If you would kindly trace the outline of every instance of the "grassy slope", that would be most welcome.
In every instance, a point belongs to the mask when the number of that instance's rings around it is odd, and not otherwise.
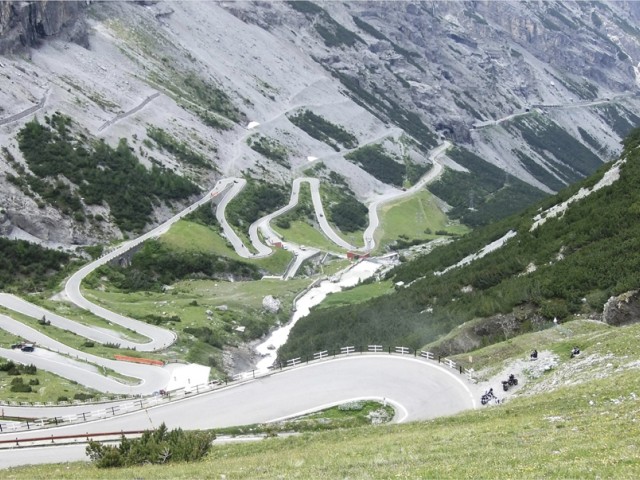
[[[32,386],[32,392],[11,392],[11,383],[15,376],[6,374],[8,372],[0,372],[0,398],[4,401],[27,402],[42,402],[57,401],[59,397],[65,396],[71,400],[76,393],[91,393],[97,396],[103,396],[103,394],[82,386],[73,381],[58,376],[40,369],[34,375],[24,374],[20,375],[23,379],[24,383],[28,384],[30,380],[37,379],[40,384]],[[3,348],[10,348],[10,345],[22,342],[23,339],[0,329],[0,346]],[[4,359],[0,359],[0,363],[6,363],[10,360]]]
[[[637,451],[640,434],[634,426],[640,411],[640,381],[638,377],[640,325],[616,328],[585,321],[578,321],[531,335],[519,345],[500,344],[474,353],[475,357],[487,367],[522,358],[533,343],[540,350],[562,353],[558,366],[552,371],[523,385],[521,395],[504,404],[435,420],[401,425],[347,429],[258,442],[249,444],[216,446],[206,460],[200,463],[100,471],[90,465],[80,464],[15,469],[5,473],[5,478],[156,478],[160,479],[195,478],[284,478],[539,478],[638,478],[640,472]],[[572,360],[566,358],[567,347],[577,342],[583,349],[582,356]],[[525,394],[541,385],[547,385],[548,391],[538,395]],[[564,379],[551,388],[558,377]]]
[[[379,211],[381,225],[375,234],[377,246],[376,253],[382,252],[386,246],[392,244],[400,238],[405,237],[427,241],[437,237],[434,232],[442,230],[455,234],[462,234],[467,232],[468,228],[458,224],[452,225],[446,215],[437,204],[433,195],[425,190],[417,194],[382,206]],[[292,221],[290,229],[282,229],[273,224],[272,226],[285,240],[325,250],[335,250],[339,248],[325,237],[322,233],[303,221]],[[362,231],[347,233],[339,233],[342,237],[356,246],[362,244]]]
[[[169,231],[160,237],[160,241],[177,250],[188,251],[195,251],[220,255],[236,260],[256,265],[261,268],[273,274],[282,274],[291,259],[292,254],[284,250],[276,249],[273,254],[268,257],[259,259],[244,259],[235,252],[220,235],[210,228],[196,223],[182,220],[173,225]]]
[[[382,281],[362,285],[349,289],[334,293],[329,294],[325,300],[315,308],[331,308],[337,306],[358,303],[365,301],[371,298],[387,294],[393,292],[393,284],[389,281]]]
[[[124,293],[93,290],[87,292],[87,297],[111,310],[140,319],[149,314],[167,318],[177,315],[182,321],[163,325],[179,333],[181,340],[166,351],[164,356],[183,358],[186,352],[188,361],[206,364],[210,355],[219,355],[219,351],[210,346],[189,340],[189,335],[184,334],[184,329],[188,327],[195,328],[206,327],[210,329],[227,344],[235,344],[248,340],[278,322],[285,322],[290,317],[294,296],[311,282],[308,278],[284,282],[273,278],[252,282],[232,282],[201,280],[184,281],[176,283],[171,290],[165,293],[151,292]],[[281,301],[281,311],[276,314],[265,315],[261,300],[268,295],[272,295]],[[243,333],[233,330],[238,325],[244,326],[248,329]],[[206,313],[209,310],[213,312],[210,319]],[[226,306],[229,310],[218,310],[222,306]]]
[[[288,229],[283,229],[273,224],[272,227],[285,241],[289,241],[298,244],[329,251],[337,251],[341,249],[326,237],[323,234],[320,230],[316,229],[307,223],[299,220],[291,222],[291,227]]]
[[[426,241],[436,238],[435,231],[445,230],[455,234],[464,234],[469,229],[461,225],[451,225],[446,215],[437,204],[434,196],[425,189],[417,194],[383,205],[378,212],[381,219],[381,227],[375,232],[377,251],[383,251],[384,247],[398,240],[402,235],[412,239],[418,239]]]

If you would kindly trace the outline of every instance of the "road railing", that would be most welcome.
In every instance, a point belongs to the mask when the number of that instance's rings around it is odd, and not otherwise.
[[[410,356],[439,363],[458,372],[459,374],[465,376],[470,382],[475,382],[473,369],[469,369],[450,359],[432,352],[422,350],[418,350],[403,346],[388,346],[378,345],[356,346],[351,345],[338,348],[334,350],[324,350],[305,357],[298,357],[281,362],[275,362],[268,370],[275,371],[310,363],[328,358],[333,358],[353,355],[382,354]],[[255,379],[256,370],[248,374],[253,373]],[[239,376],[244,375],[246,379],[246,373],[236,375]]]
[[[333,350],[323,350],[304,357],[298,357],[275,363],[266,370],[253,370],[236,374],[222,381],[217,380],[204,384],[184,387],[168,391],[161,390],[150,396],[129,397],[122,400],[122,395],[116,399],[109,399],[112,404],[100,403],[91,403],[102,408],[84,412],[65,415],[26,419],[15,421],[0,422],[0,435],[55,427],[63,425],[81,423],[108,418],[158,406],[190,397],[241,384],[305,365],[351,356],[366,355],[387,355],[411,357],[431,363],[436,363],[453,370],[466,377],[469,381],[473,382],[473,370],[466,368],[452,360],[435,353],[403,346],[393,346],[373,345],[361,346],[349,345]],[[32,403],[0,402],[0,405],[42,407],[42,408],[65,405],[65,402],[60,402],[56,405],[52,404]],[[77,406],[83,402],[66,402],[68,406]]]

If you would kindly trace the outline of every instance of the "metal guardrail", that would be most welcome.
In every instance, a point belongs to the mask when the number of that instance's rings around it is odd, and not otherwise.
[[[137,430],[133,431],[104,432],[96,433],[91,433],[67,435],[59,435],[55,436],[53,435],[45,437],[34,437],[17,439],[0,439],[0,449],[2,444],[15,444],[15,446],[20,446],[21,441],[24,444],[34,442],[48,442],[55,443],[55,441],[64,440],[70,440],[85,439],[86,441],[90,441],[97,437],[119,437],[130,435],[141,435],[146,432],[143,430]]]
[[[467,369],[452,360],[427,351],[420,351],[401,346],[387,347],[380,345],[369,345],[365,347],[347,346],[332,351],[326,350],[318,352],[304,358],[300,357],[288,360],[283,363],[275,363],[266,371],[258,371],[254,370],[234,375],[231,379],[221,382],[216,381],[205,384],[173,390],[146,397],[118,397],[129,401],[113,405],[104,405],[104,408],[86,412],[61,416],[37,418],[21,422],[8,422],[0,423],[0,434],[35,430],[108,418],[135,411],[149,408],[174,401],[224,388],[230,385],[238,384],[258,378],[272,375],[278,371],[294,368],[302,365],[342,356],[381,354],[408,356],[412,355],[416,358],[439,363],[460,373],[472,381],[473,370]],[[45,404],[27,404],[23,403],[19,405],[15,402],[0,402],[0,405],[41,407],[83,404],[83,402],[60,402],[56,405],[51,403]],[[103,400],[114,402],[119,400],[110,400],[103,397]]]

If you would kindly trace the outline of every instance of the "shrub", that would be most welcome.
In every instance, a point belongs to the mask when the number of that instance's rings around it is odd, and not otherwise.
[[[39,290],[46,286],[48,281],[55,279],[69,262],[70,256],[66,253],[55,250],[50,250],[23,240],[10,240],[0,237],[0,288],[6,291],[8,286],[15,286],[27,291]]]
[[[295,125],[304,131],[312,137],[317,139],[326,143],[337,151],[341,150],[335,142],[342,144],[346,148],[354,148],[358,146],[358,141],[356,137],[342,127],[334,124],[308,110],[305,110],[287,118]]]
[[[163,422],[160,427],[153,431],[145,431],[139,439],[128,439],[123,435],[119,446],[106,445],[93,441],[89,442],[85,452],[98,468],[128,467],[137,465],[152,464],[162,464],[172,462],[185,462],[201,460],[209,451],[216,434],[212,432],[191,431],[187,432],[180,429],[169,431]]]
[[[184,163],[198,167],[212,168],[207,159],[201,154],[191,149],[187,144],[176,139],[164,130],[162,128],[148,127],[147,130],[147,135],[156,142],[161,149],[166,151],[180,161]]]
[[[26,366],[22,365],[18,367],[21,372],[25,374],[32,375],[36,374],[37,370],[36,366],[32,364],[30,364]]]
[[[11,385],[11,389],[10,387],[11,392],[29,393],[32,392],[32,388],[29,384],[25,384],[22,378],[23,377],[17,377],[12,380]]]
[[[367,225],[368,217],[368,208],[352,196],[346,196],[341,200],[330,207],[329,212],[331,220],[341,230],[345,232],[352,232],[363,228]]]
[[[406,166],[397,162],[383,149],[382,145],[367,145],[346,155],[345,158],[355,163],[368,173],[382,182],[398,186],[402,186],[406,172]]]
[[[74,400],[78,400],[82,401],[89,400],[94,398],[94,395],[89,393],[81,392],[79,392],[74,394]]]
[[[286,148],[281,143],[274,139],[261,135],[255,136],[247,139],[247,143],[250,147],[252,149],[267,158],[287,168],[290,168],[290,164],[288,160],[288,153]]]

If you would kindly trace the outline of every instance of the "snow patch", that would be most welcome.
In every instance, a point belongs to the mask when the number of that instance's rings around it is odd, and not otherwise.
[[[502,237],[489,244],[482,248],[479,252],[469,255],[461,260],[457,263],[448,267],[442,271],[434,272],[434,275],[442,275],[452,269],[469,264],[473,261],[482,258],[488,254],[502,247],[510,238],[514,237],[517,233],[511,229]]]
[[[539,226],[543,224],[548,218],[552,218],[563,215],[571,203],[575,202],[606,186],[613,184],[620,176],[620,165],[626,161],[623,159],[617,161],[591,189],[581,188],[578,192],[561,204],[555,205],[545,211],[540,213],[533,218],[534,222],[530,230],[533,231]]]

